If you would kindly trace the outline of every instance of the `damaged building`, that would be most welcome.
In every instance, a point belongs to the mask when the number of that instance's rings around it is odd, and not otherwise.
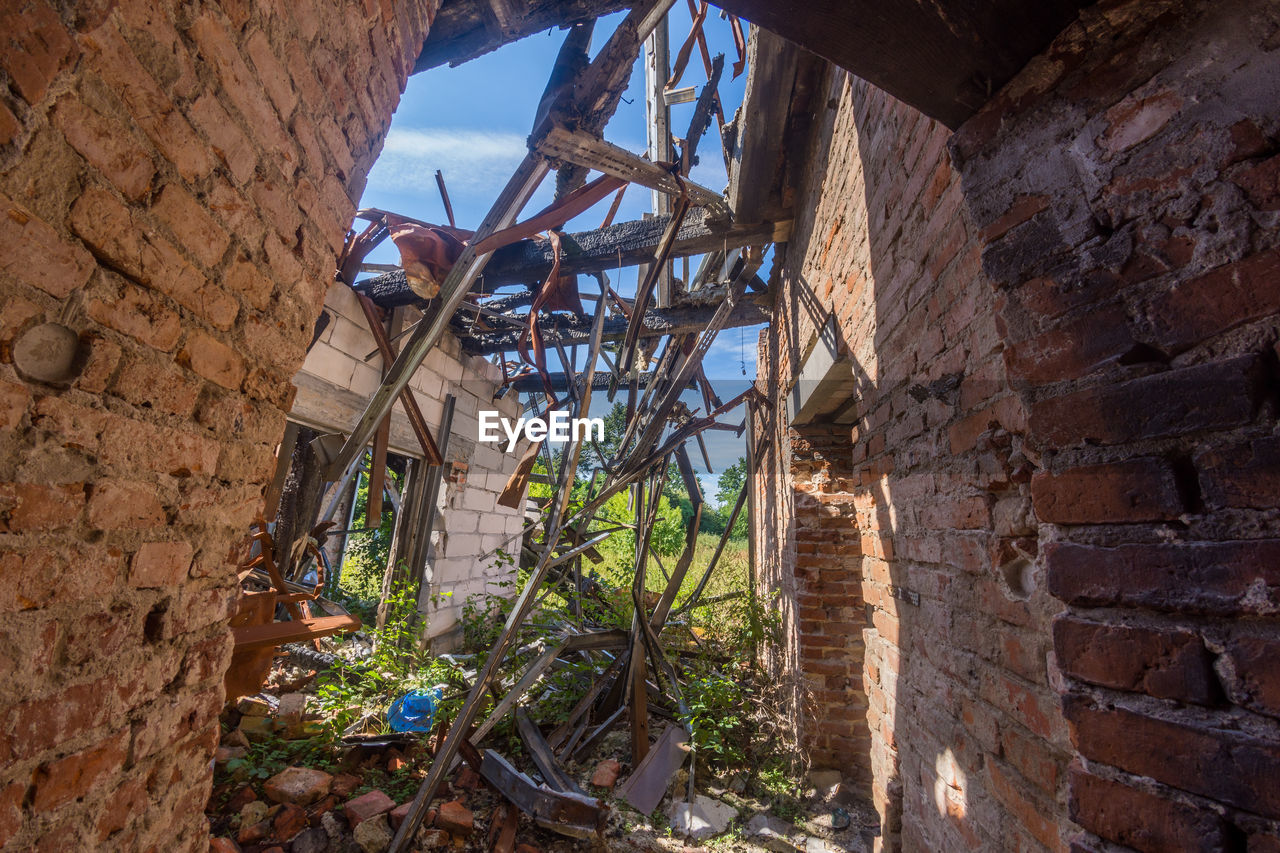
[[[508,853],[521,844],[628,844],[615,815],[683,807],[689,836],[707,799],[742,821],[742,844],[808,850],[1280,851],[1280,7],[1268,0],[938,1],[689,4],[687,40],[664,0],[397,0],[291,3],[16,0],[0,12],[0,831],[3,850],[350,850],[324,828],[368,826],[357,849],[413,850],[456,843]],[[504,602],[468,662],[447,723],[394,740],[416,773],[402,796],[324,784],[297,795],[221,775],[240,719],[286,648],[386,627],[390,590],[409,590],[416,653],[442,658],[464,646],[465,602],[496,591]],[[520,163],[474,232],[358,205],[410,75],[472,59],[549,29],[561,50]],[[748,519],[745,599],[776,617],[776,637],[714,664],[764,683],[801,769],[836,771],[837,801],[822,814],[866,819],[828,838],[781,835],[708,774],[707,748],[692,748],[686,657],[707,652],[689,620],[741,513]],[[510,453],[478,440],[481,412],[587,415],[593,397],[623,400],[627,416],[612,455],[580,437],[554,448],[535,440]],[[741,435],[748,477],[713,555],[695,547],[707,504],[693,469],[709,430]],[[357,514],[382,520],[393,530],[379,611],[363,617],[334,599]],[[754,384],[731,400],[718,397],[701,361],[724,329],[759,328]],[[633,71],[664,52],[649,80],[649,151],[630,151],[603,138]],[[653,216],[570,231],[562,226],[628,188],[654,196]],[[612,534],[631,536],[633,579],[604,590],[590,566]],[[685,489],[670,558],[648,571],[667,481]],[[584,687],[559,699],[559,719],[531,718],[526,698],[555,672]],[[258,820],[229,828],[206,808],[243,796]],[[688,131],[662,116],[679,83],[697,107]],[[725,161],[727,187],[701,185],[690,174],[696,156]],[[730,26],[738,56],[711,58],[702,28]],[[736,113],[716,93],[737,66],[746,88]],[[611,736],[622,751],[611,776],[590,773]],[[615,495],[632,519],[592,526]],[[620,293],[608,274],[639,267],[634,292]],[[543,181],[557,189],[546,209],[524,209]],[[398,265],[367,262],[378,243],[398,248]],[[551,625],[537,615],[563,596],[565,617]],[[589,50],[594,19],[618,17]]]

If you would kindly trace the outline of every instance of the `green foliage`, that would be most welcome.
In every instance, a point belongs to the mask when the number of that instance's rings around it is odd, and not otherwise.
[[[748,704],[750,692],[742,680],[712,670],[692,677],[681,686],[689,712],[686,722],[691,732],[695,749],[702,758],[718,765],[737,765],[745,761],[749,735]]]
[[[322,675],[317,688],[317,703],[325,716],[327,729],[335,736],[367,712],[384,713],[392,700],[412,690],[426,690],[441,683],[465,690],[466,681],[447,661],[429,657],[418,645],[419,626],[416,602],[404,589],[396,589],[386,601],[387,615],[384,626],[377,629],[375,621],[367,622],[365,631],[373,641],[373,653],[358,665],[339,664]],[[446,702],[436,714],[437,721],[457,711]]]
[[[806,812],[799,785],[794,778],[791,768],[785,761],[775,757],[765,761],[755,769],[752,780],[756,795],[770,802],[770,811],[784,821],[795,822]]]
[[[340,588],[350,599],[376,603],[380,596],[383,577],[389,556],[394,524],[394,514],[389,500],[384,500],[381,518],[376,528],[363,530],[349,534],[341,571]],[[370,521],[367,516],[369,479],[361,475],[358,480],[352,524],[352,528],[369,528]],[[397,488],[402,487],[401,477],[393,469],[387,469],[387,476]]]
[[[660,556],[676,556],[684,549],[686,524],[683,514],[678,506],[672,506],[664,495],[660,500],[656,518],[650,538],[650,548]]]
[[[326,742],[311,739],[301,740],[285,740],[273,733],[263,741],[251,743],[245,757],[230,759],[218,772],[241,782],[262,782],[292,765],[302,764],[332,772],[335,765],[332,751]]]
[[[723,531],[747,476],[747,465],[745,457],[739,457],[737,461],[722,471],[718,479],[716,497],[719,504],[717,512],[721,519],[720,530]],[[747,535],[747,513],[745,506],[735,523],[730,536],[734,539],[745,539]]]

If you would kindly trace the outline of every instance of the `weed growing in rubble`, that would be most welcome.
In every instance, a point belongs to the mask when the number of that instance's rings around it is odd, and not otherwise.
[[[392,700],[412,690],[426,690],[438,685],[446,685],[446,700],[437,713],[437,719],[450,715],[455,690],[466,685],[456,668],[446,660],[429,656],[417,643],[418,628],[416,599],[404,589],[398,589],[387,598],[385,623],[380,629],[374,622],[365,630],[373,645],[372,655],[356,665],[337,665],[322,676],[317,688],[317,700],[331,735],[336,736],[361,717],[372,714],[378,721]]]
[[[231,759],[220,771],[233,779],[243,782],[262,782],[290,766],[299,764],[325,770],[332,770],[334,766],[332,753],[325,744],[310,739],[302,740],[286,740],[273,733],[261,741],[251,743],[245,757]]]
[[[700,758],[718,766],[737,766],[745,761],[749,730],[749,688],[737,679],[714,670],[688,679],[681,687],[690,714],[686,720],[692,735],[694,746]]]

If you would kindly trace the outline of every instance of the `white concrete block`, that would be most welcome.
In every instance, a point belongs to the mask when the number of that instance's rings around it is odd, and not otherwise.
[[[348,387],[356,365],[354,360],[339,350],[324,343],[317,343],[307,355],[302,370],[333,384],[343,387]]]
[[[477,441],[479,424],[474,412],[461,411],[455,408],[451,427],[452,435],[466,438],[473,442]]]
[[[478,522],[477,529],[480,534],[497,534],[501,535],[507,532],[506,520],[503,515],[497,512],[479,514],[477,517]]]
[[[443,399],[443,382],[440,376],[430,371],[420,368],[414,375],[411,385],[422,395],[438,401]]]
[[[482,488],[469,486],[464,494],[462,504],[463,508],[487,513],[494,511],[497,505],[497,495]]]
[[[487,513],[463,509],[454,511],[461,525],[459,529],[465,532],[473,533],[480,532],[480,523]]]
[[[515,452],[509,454],[505,453],[505,444],[496,444],[482,443],[477,445],[470,464],[472,469],[478,469],[482,471],[504,471],[508,473],[514,471],[519,459],[519,454]]]
[[[364,396],[371,396],[381,384],[381,372],[365,363],[356,362],[349,387],[354,393]]]
[[[328,344],[358,359],[363,359],[365,355],[376,349],[376,342],[367,327],[356,323],[344,317],[339,316],[330,323]],[[380,356],[376,356],[370,361],[380,367],[381,361]]]
[[[325,299],[325,307],[330,310],[331,314],[341,315],[352,321],[358,321],[363,318],[363,312],[359,305],[354,292],[346,285],[335,280],[329,286]]]
[[[466,557],[475,558],[483,553],[482,540],[480,536],[475,534],[456,534],[451,533],[446,544],[446,553],[450,559]]]

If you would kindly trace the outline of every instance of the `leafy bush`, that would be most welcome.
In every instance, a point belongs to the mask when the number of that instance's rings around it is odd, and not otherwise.
[[[749,719],[748,689],[742,679],[711,670],[699,676],[690,677],[681,687],[690,714],[686,721],[692,735],[694,747],[701,758],[716,766],[735,765],[745,762],[750,730]]]

